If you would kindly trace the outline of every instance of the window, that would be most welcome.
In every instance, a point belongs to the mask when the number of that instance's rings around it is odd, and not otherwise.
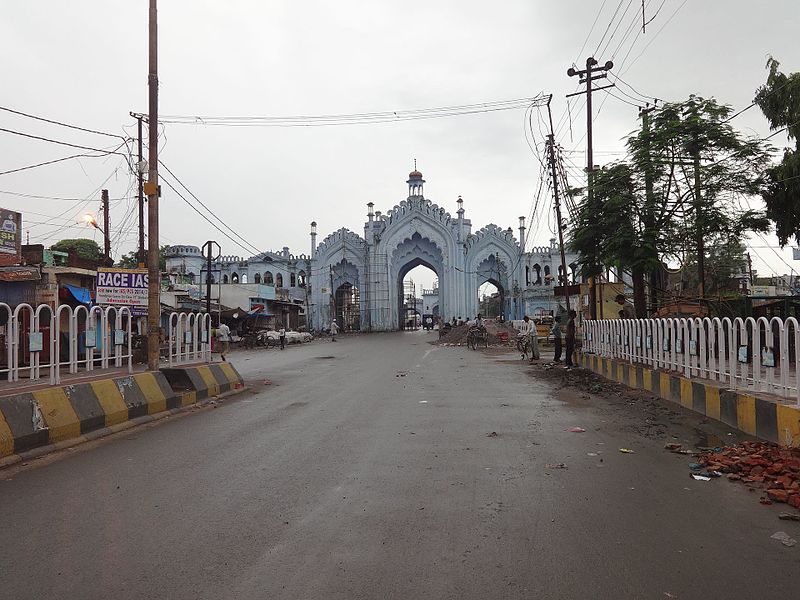
[[[241,281],[243,284],[247,284],[248,282],[248,278],[246,273],[243,273],[241,277]]]
[[[226,284],[229,283],[229,278],[227,274],[225,274],[224,276],[223,274],[222,282]],[[211,277],[212,282],[213,284],[213,274]]]
[[[290,276],[290,287],[296,287],[297,285],[297,280],[296,275],[295,273],[291,273]]]
[[[266,271],[264,274],[264,279],[263,277],[264,284],[269,285],[273,285],[274,281],[273,280],[273,275],[270,271]]]
[[[259,284],[261,283],[261,275],[258,273],[257,272],[254,276],[254,283]]]
[[[541,268],[541,267],[538,263],[533,265],[533,269],[535,272],[536,278],[534,282],[534,284],[539,285],[542,283]]]
[[[302,269],[298,274],[298,286],[302,288],[306,288],[306,274]]]
[[[237,273],[233,273],[231,276],[231,283],[236,284],[240,283],[239,282],[239,276]]]
[[[283,279],[282,274],[278,273],[275,277],[275,283],[276,287],[281,288],[283,287]]]

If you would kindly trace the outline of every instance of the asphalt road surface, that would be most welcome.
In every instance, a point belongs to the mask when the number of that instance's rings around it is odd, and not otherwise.
[[[17,468],[0,471],[0,597],[12,599],[372,599],[639,598],[724,599],[797,597],[800,547],[787,547],[769,537],[780,530],[800,540],[800,523],[777,520],[779,508],[758,505],[757,494],[724,479],[701,483],[688,478],[687,457],[664,452],[665,440],[697,444],[704,435],[734,437],[688,413],[605,389],[593,395],[583,388],[563,388],[560,372],[533,370],[513,356],[429,345],[435,334],[417,332],[344,337],[337,343],[319,341],[305,346],[235,353],[230,357],[253,388],[214,407],[170,419]],[[573,425],[586,428],[585,434],[566,431]]]

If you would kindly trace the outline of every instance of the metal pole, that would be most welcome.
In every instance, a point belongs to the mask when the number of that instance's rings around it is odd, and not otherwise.
[[[558,234],[560,249],[560,253],[563,276],[564,295],[567,313],[568,315],[570,311],[569,290],[569,280],[566,262],[563,235],[563,229],[558,188],[558,181],[556,168],[555,147],[550,100],[547,105],[550,128],[551,133],[548,136],[549,144],[549,158],[553,183],[553,189],[555,208],[557,220]]]
[[[145,191],[148,197],[148,253],[147,257],[148,275],[148,369],[153,371],[158,369],[160,354],[160,290],[158,196],[159,189],[158,180],[158,69],[157,46],[157,0],[149,0],[149,73],[148,78],[149,100],[149,119],[148,123],[149,133],[148,146],[149,176]]]
[[[110,229],[109,202],[109,193],[107,189],[103,189],[101,192],[101,198],[103,214],[103,224],[104,246],[104,256],[107,264],[111,258]]]

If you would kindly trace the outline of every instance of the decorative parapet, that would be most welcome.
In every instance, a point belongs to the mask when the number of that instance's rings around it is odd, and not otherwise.
[[[378,218],[388,224],[413,212],[418,212],[424,214],[437,220],[446,226],[452,226],[455,222],[451,215],[444,209],[431,201],[421,197],[412,197],[397,204],[385,214]]]

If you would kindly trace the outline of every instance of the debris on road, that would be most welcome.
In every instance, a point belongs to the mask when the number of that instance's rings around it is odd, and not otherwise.
[[[711,477],[700,474],[690,474],[691,478],[695,480],[702,481],[711,481]]]
[[[567,468],[566,464],[562,463],[555,463],[551,464],[546,464],[545,467],[547,469],[567,469]]]
[[[399,370],[396,374],[396,377],[405,377],[408,375],[408,371],[403,370]]]
[[[795,546],[797,542],[795,539],[790,537],[787,533],[782,531],[778,531],[771,536],[770,537],[781,542],[784,546],[791,547]]]
[[[800,514],[794,513],[785,513],[785,512],[779,514],[779,519],[784,520],[800,521]]]
[[[486,433],[486,437],[498,437],[498,436],[497,432],[493,431],[487,434]]]
[[[667,450],[671,452],[677,452],[681,450],[682,448],[682,444],[678,443],[668,443],[663,447]]]
[[[758,441],[743,441],[743,442],[699,455],[697,462],[709,471],[728,474],[727,478],[732,481],[741,481],[749,486],[763,489],[765,494],[761,499],[762,504],[785,503],[795,508],[800,508],[800,449],[782,447],[774,443]]]
[[[268,385],[272,385],[272,381],[269,379],[264,379],[263,381],[263,385],[268,386]]]
[[[627,448],[621,448],[620,447],[619,452],[627,454],[631,454],[636,453],[632,450]]]
[[[586,429],[585,429],[581,427],[570,427],[567,431],[575,433],[581,433],[586,432]]]

